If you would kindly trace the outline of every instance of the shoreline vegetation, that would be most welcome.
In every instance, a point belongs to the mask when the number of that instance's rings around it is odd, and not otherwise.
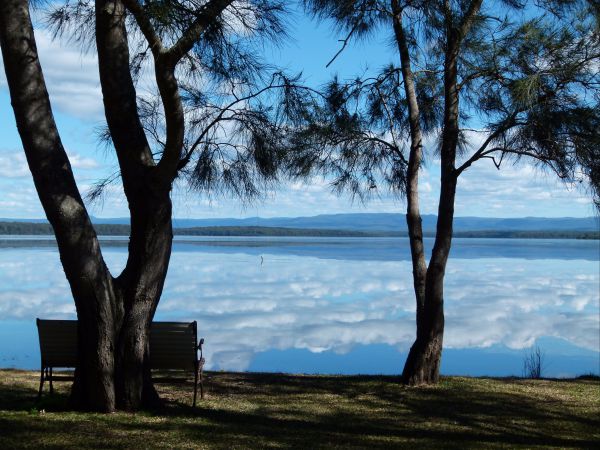
[[[165,403],[161,409],[134,414],[119,412],[109,415],[68,411],[69,383],[56,383],[53,396],[45,391],[40,403],[35,402],[39,373],[31,371],[0,369],[0,448],[147,448],[149,444],[154,448],[366,448],[378,449],[399,448],[539,448],[595,448],[600,442],[600,378],[591,376],[572,379],[543,379],[442,377],[439,385],[417,388],[404,387],[397,376],[326,376],[254,373],[207,372],[205,381],[206,396],[195,409],[191,407],[191,380],[179,384],[161,383],[156,386]]]
[[[361,238],[376,237],[407,237],[407,231],[364,231],[336,229],[279,227],[261,226],[207,226],[200,227],[174,228],[174,235],[186,236],[245,237],[279,237],[357,237]],[[473,231],[455,231],[454,237],[459,238],[548,239],[573,239],[600,240],[600,231],[560,230],[542,230],[538,231],[526,230],[475,230]],[[55,235],[49,223],[19,222],[10,222],[0,221],[0,235]],[[94,228],[99,236],[130,236],[130,226],[121,224],[95,224]],[[434,231],[424,230],[424,237],[432,237],[436,235]]]

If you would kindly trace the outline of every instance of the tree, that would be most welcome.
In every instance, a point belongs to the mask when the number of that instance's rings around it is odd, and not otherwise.
[[[159,302],[169,262],[172,242],[171,203],[170,193],[175,179],[182,176],[203,193],[229,192],[246,199],[259,195],[263,187],[276,181],[278,163],[285,151],[287,127],[294,121],[295,81],[265,65],[256,53],[256,44],[285,34],[281,24],[284,4],[276,0],[143,1],[123,0],[67,1],[48,12],[56,33],[70,32],[74,40],[90,44],[97,51],[107,127],[106,139],[116,152],[124,191],[130,211],[131,225],[128,259],[122,274],[113,277],[103,259],[101,248],[75,180],[54,120],[37,52],[27,0],[7,0],[0,3],[0,42],[15,118],[38,195],[55,234],[62,264],[75,301],[79,327],[79,364],[76,369],[71,398],[75,407],[108,412],[118,409],[135,410],[159,401],[147,366],[149,328]],[[155,99],[137,96],[135,79],[146,60],[153,70],[158,93]]]
[[[305,5],[318,19],[332,19],[339,31],[346,33],[340,53],[350,40],[374,34],[382,29],[390,31],[399,63],[387,66],[375,76],[348,81],[333,80],[325,87],[325,100],[318,102],[311,125],[298,134],[297,149],[289,160],[293,175],[302,178],[318,173],[331,175],[336,191],[347,190],[365,200],[384,185],[406,199],[408,228],[413,270],[417,332],[403,370],[403,382],[412,385],[438,382],[444,331],[444,274],[451,247],[456,188],[459,177],[474,163],[490,158],[498,169],[509,160],[526,159],[570,182],[588,182],[599,207],[600,183],[600,37],[596,2],[569,0],[534,2],[507,0],[342,0],[306,0]],[[432,142],[441,165],[437,228],[430,260],[426,262],[418,196],[419,170],[425,159],[425,139]]]

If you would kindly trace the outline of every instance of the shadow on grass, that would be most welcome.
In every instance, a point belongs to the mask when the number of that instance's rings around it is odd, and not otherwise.
[[[538,383],[527,384],[521,380],[475,379],[448,379],[438,386],[426,388],[404,388],[397,377],[355,376],[351,377],[297,376],[278,374],[251,374],[209,373],[207,377],[208,397],[195,408],[190,407],[191,384],[163,387],[161,392],[166,400],[163,409],[138,414],[90,415],[73,413],[53,415],[53,421],[42,421],[29,411],[34,406],[35,390],[18,381],[0,384],[0,409],[16,412],[6,417],[0,412],[0,430],[12,442],[46,434],[67,434],[71,445],[84,444],[88,447],[126,448],[151,445],[173,447],[193,445],[224,448],[281,447],[314,448],[318,447],[375,448],[430,446],[452,448],[479,446],[511,446],[596,447],[599,442],[598,404],[580,405],[567,395],[551,394],[567,383],[551,383],[552,392],[543,391]],[[67,401],[66,390],[52,396],[45,395],[40,406],[53,411],[64,411]],[[598,381],[575,380],[572,384],[598,390]]]
[[[43,394],[39,401],[37,398],[39,386],[39,378],[32,372],[26,372],[15,370],[3,369],[0,373],[0,410],[9,411],[27,411],[32,412],[41,410],[64,411],[68,410],[68,401],[69,383],[54,384],[54,393],[49,395],[49,386],[47,382],[44,385]]]
[[[592,415],[581,414],[564,408],[563,402],[531,398],[523,392],[486,392],[484,388],[474,388],[469,382],[452,388],[406,388],[401,386],[399,377],[355,376],[351,377],[295,376],[280,374],[216,374],[211,377],[211,391],[215,397],[265,395],[293,401],[295,396],[310,395],[321,397],[341,397],[355,404],[317,417],[298,409],[283,418],[273,416],[266,407],[257,413],[241,412],[201,407],[196,409],[178,401],[173,402],[161,413],[166,415],[202,417],[226,426],[219,431],[225,439],[232,428],[237,434],[279,437],[276,441],[282,444],[301,444],[305,436],[320,436],[320,443],[325,438],[338,443],[353,443],[361,447],[388,447],[388,440],[403,442],[425,441],[432,445],[448,447],[470,444],[577,446],[589,447],[599,444],[598,435],[589,431],[600,428],[600,420]],[[511,386],[522,381],[517,379],[487,379],[497,384]],[[192,424],[187,431],[197,435],[204,432]],[[385,413],[373,414],[383,408]]]

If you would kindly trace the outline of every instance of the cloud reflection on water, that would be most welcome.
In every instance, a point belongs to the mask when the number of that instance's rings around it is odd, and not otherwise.
[[[257,354],[268,351],[293,349],[344,354],[359,346],[385,344],[406,352],[414,337],[414,305],[410,262],[403,260],[391,261],[328,259],[281,253],[265,255],[262,265],[260,256],[253,252],[219,253],[189,249],[174,252],[162,300],[157,311],[157,320],[198,320],[201,335],[206,338],[207,362],[210,369],[244,370],[248,368]],[[598,262],[581,260],[482,258],[462,259],[454,258],[449,262],[445,292],[446,304],[446,324],[445,347],[455,349],[503,345],[514,349],[528,347],[540,336],[560,337],[578,346],[597,351],[599,347]],[[74,306],[56,251],[52,249],[1,249],[0,254],[0,320],[31,320],[36,317],[55,318],[74,318]],[[105,252],[109,266],[116,269],[123,266],[126,256],[122,250],[108,248]]]

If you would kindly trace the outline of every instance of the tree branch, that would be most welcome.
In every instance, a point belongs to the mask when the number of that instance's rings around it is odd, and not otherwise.
[[[532,158],[545,164],[552,169],[553,172],[561,179],[568,178],[568,175],[563,172],[559,171],[552,163],[556,162],[556,160],[552,158],[542,155],[536,152],[535,149],[523,150],[512,149],[505,147],[494,147],[482,153],[481,158],[490,158],[493,153],[502,152],[502,159],[505,154],[510,154],[515,155],[520,157],[524,156]],[[495,166],[499,169],[499,164]]]
[[[185,118],[179,88],[175,74],[175,67],[182,57],[188,53],[206,28],[231,4],[234,0],[209,0],[200,11],[196,13],[196,18],[172,47],[165,50],[159,37],[144,10],[137,0],[125,0],[125,4],[134,17],[146,39],[153,53],[155,60],[155,75],[165,114],[166,124],[166,138],[163,155],[158,164],[159,178],[166,182],[170,183],[176,175],[184,143],[185,125]]]
[[[223,117],[227,112],[231,112],[233,107],[238,104],[255,98],[272,89],[293,88],[305,90],[317,95],[322,96],[323,94],[309,87],[292,84],[276,84],[275,81],[279,74],[280,73],[276,73],[272,76],[270,84],[262,88],[243,97],[236,97],[236,99],[222,108],[215,118],[206,125],[203,130],[181,159],[177,167],[178,171],[184,168],[189,162],[193,153],[209,132],[219,121],[231,120]]]
[[[342,42],[342,46],[330,60],[326,65],[325,67],[328,68],[346,48],[351,37],[353,35],[357,28],[358,24],[357,24],[352,27],[352,28],[348,34],[345,39],[340,39],[339,42]]]
[[[466,12],[463,17],[460,25],[458,29],[459,35],[459,40],[461,40],[465,37],[469,30],[472,25],[473,21],[475,17],[478,13],[480,9],[483,0],[472,0]]]
[[[488,136],[478,150],[474,152],[472,156],[459,167],[456,169],[455,173],[457,177],[465,170],[469,167],[476,161],[481,158],[489,144],[503,133],[516,125],[514,121],[518,113],[516,112],[510,116],[505,125],[499,128]]]
[[[147,41],[152,52],[155,58],[164,50],[162,41],[156,31],[144,9],[137,0],[122,0],[124,4],[134,17],[139,27]]]
[[[202,10],[198,13],[196,18],[174,45],[163,53],[165,58],[170,61],[173,67],[180,61],[182,57],[192,49],[194,44],[206,29],[234,0],[210,0],[203,6]]]

